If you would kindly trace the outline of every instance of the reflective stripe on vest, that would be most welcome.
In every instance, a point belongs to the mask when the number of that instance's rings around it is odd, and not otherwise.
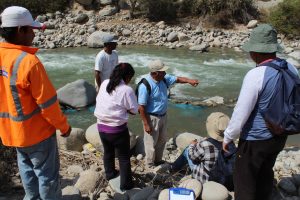
[[[37,108],[30,113],[26,115],[24,115],[22,108],[22,107],[18,93],[18,91],[16,85],[17,78],[17,74],[19,67],[20,64],[22,60],[27,54],[26,52],[22,52],[20,56],[17,58],[15,63],[13,66],[13,70],[12,75],[10,81],[11,94],[12,94],[15,105],[16,110],[17,112],[17,116],[13,116],[9,114],[11,113],[0,112],[0,118],[9,118],[13,120],[14,121],[24,121],[31,118],[34,115],[40,113],[41,109],[44,109],[50,106],[56,102],[57,98],[57,96],[56,95],[44,103],[42,104],[38,104],[38,108]]]

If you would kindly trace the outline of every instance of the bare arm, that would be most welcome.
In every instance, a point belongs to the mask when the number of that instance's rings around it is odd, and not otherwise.
[[[101,80],[100,76],[101,72],[96,70],[95,71],[95,79],[98,87],[99,89],[101,84]]]
[[[199,83],[199,81],[195,79],[191,79],[184,77],[177,77],[176,83],[180,83],[183,84],[188,83],[193,86],[196,87]]]
[[[144,130],[149,134],[151,134],[152,129],[150,125],[150,118],[148,114],[146,114],[145,107],[146,106],[140,105],[139,106],[139,112],[141,116],[143,122]]]

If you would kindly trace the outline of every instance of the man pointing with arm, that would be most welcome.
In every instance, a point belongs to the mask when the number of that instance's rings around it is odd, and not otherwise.
[[[138,88],[138,95],[139,111],[142,119],[144,130],[144,141],[146,157],[146,165],[151,168],[162,163],[163,152],[167,138],[167,115],[168,93],[168,88],[172,85],[176,83],[188,83],[193,86],[198,86],[198,80],[182,77],[178,77],[171,75],[165,73],[168,68],[161,60],[156,60],[149,63],[150,74],[145,78],[149,85],[151,89],[150,93],[145,84],[140,84]]]

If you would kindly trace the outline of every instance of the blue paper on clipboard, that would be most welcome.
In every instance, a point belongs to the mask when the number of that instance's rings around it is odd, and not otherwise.
[[[170,188],[169,191],[169,200],[193,200],[195,199],[193,190],[188,189],[184,188]]]

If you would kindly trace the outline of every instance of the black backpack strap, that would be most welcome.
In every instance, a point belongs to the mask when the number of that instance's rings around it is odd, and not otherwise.
[[[168,88],[169,88],[169,84],[168,86],[167,81],[164,77],[163,81],[167,87]]]
[[[136,93],[136,96],[138,96],[139,85],[140,86],[142,84],[144,84],[146,88],[149,95],[151,94],[151,87],[148,81],[146,80],[148,79],[142,78],[138,84],[137,85],[135,93]]]

